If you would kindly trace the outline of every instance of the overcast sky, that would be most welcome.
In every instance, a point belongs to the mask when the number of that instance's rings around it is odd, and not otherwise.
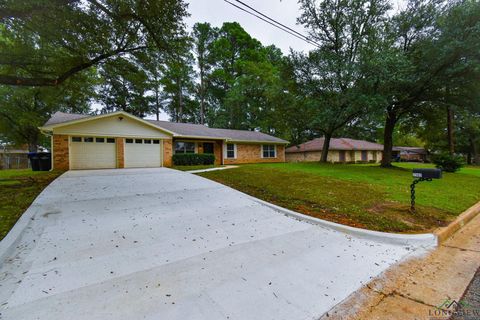
[[[290,47],[298,51],[309,51],[313,46],[284,32],[249,14],[244,12],[222,0],[186,0],[189,4],[188,12],[192,15],[186,20],[190,28],[195,22],[208,22],[215,26],[220,27],[225,22],[230,22],[234,21],[239,22],[246,31],[255,38],[262,42],[263,46],[273,44],[280,48],[284,54],[288,54]],[[296,20],[300,14],[298,0],[241,0],[245,3],[259,11],[289,27],[307,36],[307,33],[301,25],[296,25]],[[391,0],[395,9],[404,4],[405,0]],[[230,0],[234,4],[236,1]]]
[[[225,22],[237,21],[251,35],[255,38],[261,41],[263,45],[268,45],[273,44],[280,48],[286,55],[289,51],[290,46],[296,50],[307,51],[314,47],[305,42],[292,36],[229,4],[223,0],[188,0],[189,5],[188,9],[191,15],[186,21],[190,27],[197,22],[208,22],[215,26],[220,27]],[[307,35],[302,26],[296,25],[296,19],[300,15],[299,6],[296,0],[241,0],[259,11],[301,33]],[[236,3],[231,0],[230,2]]]

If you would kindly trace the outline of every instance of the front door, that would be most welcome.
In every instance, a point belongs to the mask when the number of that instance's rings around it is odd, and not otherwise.
[[[208,154],[213,154],[214,152],[214,144],[212,143],[203,143],[203,153]]]

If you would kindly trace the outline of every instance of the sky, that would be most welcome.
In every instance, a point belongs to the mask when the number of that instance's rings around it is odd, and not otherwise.
[[[252,36],[262,42],[263,46],[273,44],[281,49],[284,54],[288,54],[290,47],[298,51],[309,51],[313,46],[282,31],[264,22],[259,19],[244,12],[222,0],[188,0],[189,5],[188,10],[191,15],[186,21],[190,28],[195,22],[208,22],[215,26],[220,27],[225,22],[231,22],[236,21]],[[245,3],[259,11],[293,29],[307,36],[307,33],[303,27],[296,24],[296,20],[300,13],[299,6],[296,0],[241,0]],[[230,0],[234,4],[236,1]]]

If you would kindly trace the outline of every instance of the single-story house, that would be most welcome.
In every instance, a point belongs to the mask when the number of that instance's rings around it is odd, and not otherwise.
[[[383,150],[383,145],[362,140],[357,140],[346,138],[331,138],[327,161],[334,163],[374,162],[379,162],[382,160]],[[317,138],[299,145],[290,147],[286,149],[286,161],[291,162],[320,161],[324,142],[324,137],[321,138]]]
[[[423,162],[427,161],[427,157],[428,153],[427,152],[424,148],[418,147],[394,147],[393,150],[393,158],[399,161],[412,162]]]
[[[60,170],[79,169],[165,167],[172,167],[172,155],[176,153],[213,153],[216,157],[216,164],[233,164],[271,162],[285,162],[285,148],[287,141],[256,131],[222,129],[210,128],[204,125],[142,119],[120,110],[119,112],[91,116],[86,115],[57,112],[39,129],[51,137],[52,153],[52,168]]]

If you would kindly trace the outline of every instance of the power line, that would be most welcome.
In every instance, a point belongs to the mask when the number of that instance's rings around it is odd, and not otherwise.
[[[279,24],[277,24],[273,23],[259,15],[258,15],[239,6],[227,0],[224,0],[224,1],[237,8],[273,26],[297,38],[317,47],[320,47],[320,45],[311,40],[307,37],[295,31],[290,31],[288,27],[282,27],[282,24],[275,22]],[[276,21],[272,19],[267,17],[269,19],[273,21]]]
[[[315,44],[316,46],[320,46],[320,45],[306,36],[289,27],[266,15],[247,4],[242,1],[238,0],[233,0],[248,8],[258,14],[262,16],[276,24],[298,35],[311,43]]]

